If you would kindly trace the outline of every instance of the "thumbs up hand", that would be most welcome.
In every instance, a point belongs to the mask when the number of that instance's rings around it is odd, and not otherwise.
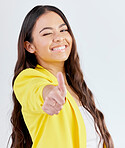
[[[55,86],[50,85],[45,88],[46,89],[50,89],[47,87],[51,87],[50,91],[49,91],[44,100],[44,103],[42,107],[43,111],[50,115],[58,114],[62,108],[65,102],[66,91],[66,87],[64,81],[63,75],[62,72],[58,72],[57,75],[58,84],[59,85]]]

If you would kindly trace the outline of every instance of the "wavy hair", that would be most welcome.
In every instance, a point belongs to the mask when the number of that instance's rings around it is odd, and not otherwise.
[[[100,137],[100,142],[102,138],[107,148],[114,148],[112,139],[110,134],[107,129],[104,119],[104,116],[102,112],[97,109],[95,104],[93,95],[90,89],[88,88],[86,83],[84,79],[82,71],[80,67],[79,57],[77,51],[75,39],[68,21],[62,11],[55,7],[55,6],[44,5],[41,5],[34,7],[26,16],[23,22],[19,36],[18,43],[18,56],[16,64],[14,71],[14,75],[12,83],[12,87],[18,74],[23,70],[27,68],[35,68],[38,63],[34,54],[29,53],[24,47],[24,42],[26,41],[33,42],[32,33],[35,24],[38,18],[42,15],[50,11],[52,11],[58,14],[63,20],[67,26],[69,32],[72,37],[73,42],[72,43],[72,49],[68,59],[66,60],[64,64],[67,81],[74,91],[78,96],[84,108],[90,112],[94,119],[94,122],[95,128]],[[13,105],[14,103],[11,119],[10,118],[12,125],[12,133],[10,137],[12,139],[11,148],[30,148],[32,145],[32,140],[24,121],[23,116],[21,112],[21,106],[16,97],[13,90],[12,99],[13,97]],[[98,132],[97,127],[99,128],[100,133]]]

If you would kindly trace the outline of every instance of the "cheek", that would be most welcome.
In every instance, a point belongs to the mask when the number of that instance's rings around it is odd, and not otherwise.
[[[47,38],[43,39],[40,39],[38,43],[37,41],[37,44],[41,50],[42,49],[49,48],[49,47],[51,43],[52,42],[48,39]]]
[[[69,34],[67,38],[67,39],[69,43],[71,47],[72,45],[72,38],[70,34]]]

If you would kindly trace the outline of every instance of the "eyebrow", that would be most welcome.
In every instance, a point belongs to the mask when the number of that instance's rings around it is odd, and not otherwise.
[[[46,27],[42,29],[39,33],[40,33],[44,30],[49,29],[53,30],[53,28],[51,27]],[[58,28],[60,28],[65,25],[67,24],[62,24],[58,26],[60,27]]]

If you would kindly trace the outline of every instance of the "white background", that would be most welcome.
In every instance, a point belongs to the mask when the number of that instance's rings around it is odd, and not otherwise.
[[[97,107],[104,113],[107,126],[114,140],[115,148],[124,148],[125,144],[125,1],[123,0],[43,0],[5,0],[0,2],[0,148],[5,148],[11,131],[10,117],[12,109],[12,100],[11,96],[12,90],[11,84],[13,76],[13,70],[16,62],[17,56],[17,42],[20,29],[24,18],[29,11],[35,6],[39,4],[47,4],[56,6],[62,10],[68,19],[76,39],[80,61],[85,80],[90,88],[94,95]]]

